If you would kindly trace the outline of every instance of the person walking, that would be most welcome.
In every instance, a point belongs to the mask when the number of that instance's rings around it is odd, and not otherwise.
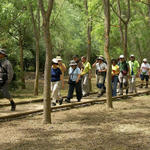
[[[0,49],[0,90],[3,96],[3,98],[7,98],[9,101],[11,105],[11,111],[15,111],[16,107],[16,105],[12,97],[9,92],[9,88],[8,88],[10,83],[11,83],[13,76],[14,72],[12,66],[10,62],[7,58],[7,55],[4,49]]]
[[[69,76],[69,80],[68,82],[69,86],[68,95],[66,99],[64,100],[69,103],[70,103],[71,98],[73,98],[73,94],[75,88],[76,92],[77,101],[80,102],[82,97],[82,93],[81,82],[80,76],[81,72],[78,66],[77,67],[77,63],[73,60],[70,61]]]
[[[120,55],[119,59],[120,57],[120,59],[118,64],[120,72],[118,77],[120,86],[120,91],[119,89],[120,95],[123,95],[123,88],[127,89],[126,90],[126,94],[128,94],[128,82],[129,74],[130,70],[129,65],[126,60],[125,61],[124,55]]]
[[[117,88],[118,80],[118,76],[120,71],[119,70],[119,66],[117,64],[117,60],[116,59],[112,59],[112,96],[117,96]]]
[[[103,62],[104,59],[102,57],[98,57],[97,59],[96,68],[96,80],[97,86],[99,89],[98,96],[96,97],[98,97],[102,96],[105,92],[104,86],[105,82],[105,75],[107,70],[107,66],[106,63]]]
[[[58,66],[62,73],[61,77],[62,75],[62,80],[64,80],[64,75],[66,71],[67,70],[65,65],[62,61],[62,60],[61,56],[56,56],[56,58],[58,62]],[[61,82],[58,90],[58,94],[60,98],[61,96],[61,86],[62,88],[61,84]],[[57,100],[56,101],[57,103]]]
[[[87,61],[85,56],[83,56],[81,57],[82,65],[83,65],[81,70],[82,84],[82,93],[84,97],[89,95],[89,89],[90,91],[89,86],[89,79],[91,79],[91,64]]]
[[[140,86],[140,88],[143,88],[144,80],[146,80],[146,84],[145,88],[148,88],[148,84],[150,72],[150,64],[148,63],[146,57],[145,59],[144,57],[143,62],[141,65],[140,70],[140,74],[141,82],[142,82]]]
[[[58,101],[60,105],[62,104],[63,100],[59,95],[60,83],[61,81],[62,85],[62,88],[64,88],[64,81],[62,77],[62,73],[59,67],[58,66],[58,61],[55,57],[53,60],[52,58],[52,62],[51,75],[51,87],[52,95],[51,93],[52,101],[52,106],[56,106],[56,101]]]
[[[137,93],[136,84],[136,78],[137,78],[139,74],[139,71],[140,67],[139,69],[140,66],[137,60],[135,60],[135,56],[132,54],[130,57],[130,61],[127,63],[129,63],[130,71],[129,86],[129,92],[132,93],[134,92]]]

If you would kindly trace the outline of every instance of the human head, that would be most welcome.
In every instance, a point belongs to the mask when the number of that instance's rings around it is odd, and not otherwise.
[[[4,49],[0,49],[0,59],[6,57],[7,57],[7,55]]]
[[[73,58],[73,59],[76,63],[79,59],[79,56],[78,55],[74,55]]]
[[[58,62],[58,64],[62,63],[62,59],[61,56],[56,56],[56,58]]]
[[[120,59],[121,62],[124,62],[125,60],[124,55],[120,55],[119,59]]]
[[[77,67],[77,63],[73,60],[71,60],[69,66],[73,68],[76,68]]]
[[[86,58],[87,57],[83,56],[82,55],[81,60],[84,64],[86,62]]]
[[[135,60],[135,56],[133,55],[134,54],[130,55],[130,60],[133,61]]]
[[[143,60],[143,63],[147,63],[147,59],[145,57]]]
[[[97,58],[98,62],[101,63],[104,61],[104,58],[100,56],[100,57]]]
[[[58,61],[55,57],[54,59],[53,57],[52,62],[53,67],[57,67],[58,63]]]
[[[112,59],[112,65],[116,66],[115,65],[117,64],[117,60],[116,59]]]

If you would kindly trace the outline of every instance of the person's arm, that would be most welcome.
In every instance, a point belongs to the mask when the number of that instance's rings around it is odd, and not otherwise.
[[[79,82],[81,75],[79,73],[76,81],[77,84]]]
[[[96,61],[92,66],[92,68],[94,68],[98,62],[98,60],[96,60]]]
[[[62,88],[64,88],[64,80],[62,74],[60,75],[60,79],[62,83]]]
[[[8,78],[6,82],[9,83],[10,83],[13,77],[14,72],[11,64],[8,60],[6,65],[7,65],[6,69],[7,67],[6,71],[7,69]]]
[[[66,70],[66,68],[65,63],[64,65],[61,61],[59,64],[61,67],[64,73]]]

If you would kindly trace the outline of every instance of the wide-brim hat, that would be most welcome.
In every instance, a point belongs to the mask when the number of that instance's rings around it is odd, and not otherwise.
[[[61,56],[56,56],[56,59],[59,60],[57,61],[62,60]]]
[[[131,57],[136,57],[133,55],[133,54],[129,56]]]
[[[143,62],[147,62],[147,59],[145,58],[144,57]]]
[[[96,58],[99,60],[104,60],[104,58],[100,56],[101,57]]]
[[[54,64],[58,64],[58,59],[54,58],[52,60],[53,65]]]
[[[72,66],[76,66],[78,64],[73,60],[71,60],[69,65]]]
[[[6,51],[4,49],[0,49],[0,54],[2,54],[6,56],[7,56]]]
[[[124,55],[119,55],[121,56],[118,58],[122,59],[120,58],[125,58]]]

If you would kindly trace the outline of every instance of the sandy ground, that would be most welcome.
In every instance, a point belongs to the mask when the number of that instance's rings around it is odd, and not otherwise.
[[[114,102],[114,110],[108,112],[105,108],[105,105],[96,105],[87,107],[52,113],[52,120],[53,124],[49,125],[42,125],[42,115],[38,116],[30,117],[14,121],[0,123],[0,150],[150,150],[150,96],[142,96],[118,102]]]

